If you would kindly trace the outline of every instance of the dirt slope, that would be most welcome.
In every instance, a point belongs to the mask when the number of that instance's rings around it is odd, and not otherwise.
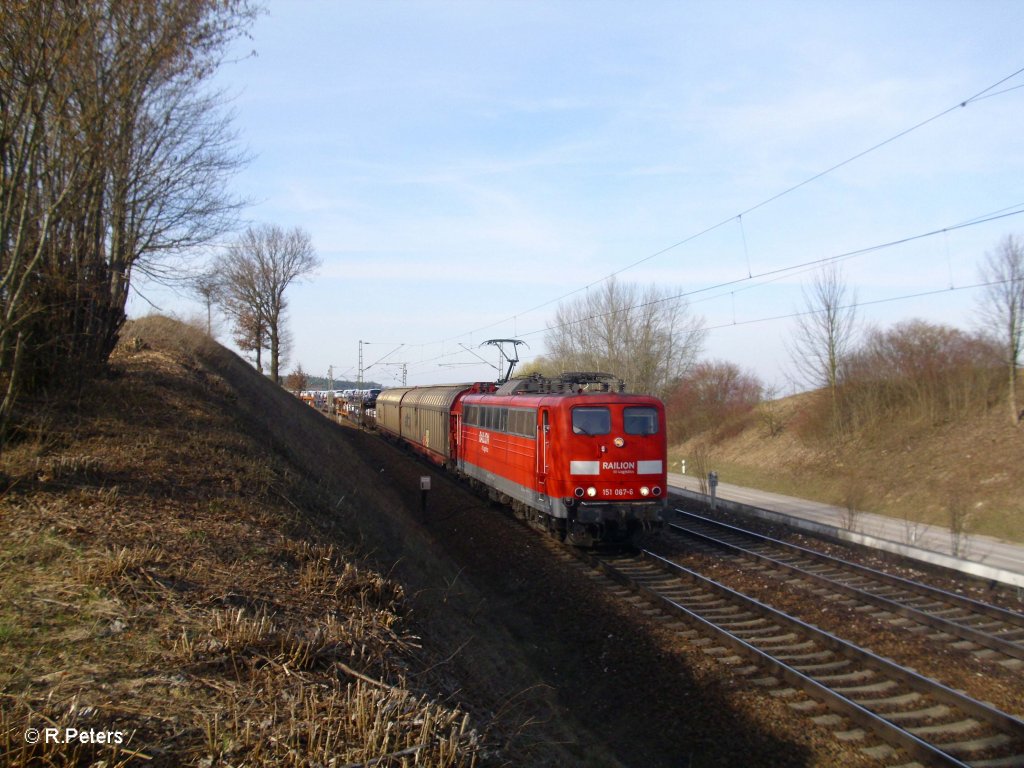
[[[876,512],[918,525],[967,526],[965,530],[1024,542],[1024,430],[1010,425],[1001,402],[986,412],[939,424],[893,421],[871,430],[828,441],[804,436],[800,424],[813,393],[805,393],[778,400],[769,407],[780,430],[772,435],[762,414],[754,413],[723,437],[700,436],[669,450],[675,467],[686,458],[689,474],[693,474],[698,444],[710,444],[709,462],[723,481]]]

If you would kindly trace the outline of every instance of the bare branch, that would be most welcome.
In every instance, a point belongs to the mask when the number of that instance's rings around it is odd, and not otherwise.
[[[817,274],[809,287],[804,288],[805,313],[797,317],[795,334],[790,351],[794,365],[806,384],[816,388],[829,388],[834,402],[842,363],[852,349],[857,329],[856,318],[856,296],[848,289],[839,266],[830,265]]]
[[[1024,413],[1018,401],[1017,388],[1019,372],[1024,354],[1024,244],[1010,234],[1000,244],[996,251],[988,253],[980,269],[981,278],[989,284],[983,293],[980,306],[980,314],[985,325],[1001,347],[1008,376],[1008,405],[1012,423],[1019,426],[1024,422]]]
[[[249,0],[82,0],[72,3],[59,0],[16,1],[0,4],[0,387],[0,438],[19,392],[43,389],[52,380],[72,384],[104,365],[122,325],[132,269],[170,276],[169,259],[227,232],[241,203],[227,194],[226,180],[246,159],[233,149],[235,138],[219,95],[203,90],[232,40],[243,33],[257,13]]]
[[[256,351],[258,361],[260,348],[270,348],[270,376],[275,383],[279,381],[280,365],[288,339],[284,322],[287,303],[285,292],[291,284],[309,274],[320,266],[309,234],[297,227],[287,231],[272,225],[248,228],[220,258],[216,271],[223,277],[225,310],[235,319],[236,329],[243,344]]]

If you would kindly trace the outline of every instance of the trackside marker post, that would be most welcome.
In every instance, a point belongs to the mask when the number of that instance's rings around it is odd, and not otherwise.
[[[421,476],[420,479],[421,501],[421,513],[426,514],[428,493],[431,486],[431,478],[428,476]]]

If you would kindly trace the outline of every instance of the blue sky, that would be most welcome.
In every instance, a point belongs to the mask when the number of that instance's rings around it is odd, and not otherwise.
[[[355,378],[360,339],[366,363],[407,363],[410,384],[494,378],[494,371],[466,351],[488,338],[518,336],[530,345],[523,358],[544,352],[543,333],[561,297],[618,272],[616,279],[685,292],[709,328],[704,357],[735,362],[788,391],[790,321],[765,319],[798,311],[810,272],[793,270],[766,281],[757,275],[958,225],[998,211],[1024,211],[1024,73],[975,100],[773,201],[772,197],[976,95],[1024,67],[1024,4],[1015,1],[911,2],[618,2],[574,1],[442,2],[272,0],[238,53],[258,52],[223,68],[216,83],[233,94],[237,128],[254,161],[233,181],[233,190],[253,200],[247,220],[307,229],[324,264],[317,274],[289,291],[293,349],[286,367]],[[977,282],[977,261],[1006,235],[1024,233],[1024,216],[1011,216],[842,260],[845,277],[861,303],[861,321],[885,327],[912,316],[973,328],[977,290],[956,289]],[[198,304],[157,285],[137,283],[140,292],[163,311],[185,317],[200,313]],[[377,364],[366,377],[394,385],[401,368]],[[150,306],[134,298],[128,314],[144,314]],[[943,291],[921,299],[885,300],[928,291]]]

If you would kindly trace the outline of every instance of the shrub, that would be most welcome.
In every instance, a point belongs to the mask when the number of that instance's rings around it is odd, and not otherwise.
[[[874,330],[868,334],[861,348],[848,359],[844,368],[840,391],[840,405],[844,423],[860,428],[891,420],[896,415],[913,422],[939,424],[985,409],[1000,396],[1004,379],[997,347],[984,337],[920,320],[900,322],[888,331]]]
[[[721,439],[728,434],[736,432],[740,424],[760,402],[763,386],[757,377],[742,370],[733,363],[718,361],[698,363],[688,375],[678,381],[666,399],[669,425],[669,438],[674,442],[681,442],[703,432],[711,432],[715,439]]]

